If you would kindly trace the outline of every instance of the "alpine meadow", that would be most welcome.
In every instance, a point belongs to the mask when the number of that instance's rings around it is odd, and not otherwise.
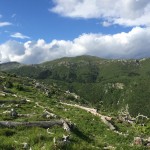
[[[150,0],[43,0],[13,0],[9,1],[5,0],[0,0],[0,150],[150,150],[150,39]]]

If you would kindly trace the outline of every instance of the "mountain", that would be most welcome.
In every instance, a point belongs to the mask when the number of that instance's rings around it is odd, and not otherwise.
[[[8,72],[17,74],[18,75],[26,77],[30,77],[49,84],[55,83],[62,88],[71,92],[75,92],[83,98],[80,103],[84,104],[88,104],[98,109],[107,112],[116,113],[124,106],[128,105],[130,113],[134,116],[138,115],[139,113],[150,117],[150,110],[149,112],[150,103],[149,99],[150,95],[150,67],[149,69],[150,63],[150,59],[130,60],[122,60],[104,59],[92,56],[77,56],[79,57],[63,58],[51,61],[36,65],[25,65],[21,67],[17,68],[12,68],[11,70],[8,66]]]
[[[127,105],[120,110],[117,114],[112,114],[104,112],[101,110],[97,110],[85,104],[81,104],[82,97],[79,97],[76,93],[72,93],[63,89],[62,89],[55,84],[46,84],[30,78],[28,77],[22,77],[12,74],[0,71],[0,135],[0,150],[8,150],[33,149],[37,150],[41,149],[46,150],[52,149],[71,150],[82,150],[87,149],[91,150],[100,149],[122,149],[139,150],[148,149],[150,143],[149,139],[150,135],[150,120],[145,116],[139,115],[135,118],[131,116],[128,110],[129,108]],[[115,86],[122,88],[121,84]]]
[[[8,62],[6,63],[0,64],[0,70],[3,71],[7,70],[16,69],[24,65],[17,62]]]

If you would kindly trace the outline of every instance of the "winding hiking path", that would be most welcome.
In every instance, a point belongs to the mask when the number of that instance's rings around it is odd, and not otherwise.
[[[82,109],[87,111],[88,112],[92,113],[93,115],[98,116],[101,118],[102,122],[106,124],[111,130],[115,130],[116,129],[110,122],[112,118],[107,116],[105,116],[101,114],[98,113],[96,109],[82,106],[75,104],[71,104],[60,102],[61,104],[74,107]]]
[[[61,104],[74,107],[82,109],[87,111],[88,112],[89,112],[96,116],[100,117],[102,122],[109,127],[109,129],[114,131],[116,133],[125,137],[129,135],[124,133],[123,133],[116,130],[115,126],[111,123],[112,117],[106,116],[99,113],[98,113],[96,109],[82,106],[80,105],[75,104],[71,104],[60,102]]]

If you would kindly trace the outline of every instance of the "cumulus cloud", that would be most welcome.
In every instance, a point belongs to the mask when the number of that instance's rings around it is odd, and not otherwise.
[[[130,32],[126,33],[124,32],[112,35],[94,34],[83,34],[71,41],[59,40],[54,40],[48,43],[46,42],[42,39],[36,40],[38,41],[28,41],[24,43],[22,43],[15,41],[9,41],[0,45],[0,54],[1,60],[2,62],[9,61],[18,61],[24,63],[30,64],[35,63],[40,63],[46,61],[51,60],[62,57],[70,56],[87,55],[91,55],[98,56],[104,58],[113,58],[117,59],[124,58],[137,58],[150,57],[150,47],[149,49],[150,41],[150,29],[148,26],[147,28],[135,27]]]
[[[9,26],[13,24],[9,22],[0,22],[0,27]]]
[[[107,27],[111,26],[112,24],[111,23],[107,21],[103,21],[102,24],[102,26]]]
[[[50,9],[49,10],[62,16],[74,18],[82,18],[86,19],[93,18],[101,18],[113,24],[117,24],[127,26],[142,26],[140,25],[149,26],[150,24],[150,1],[148,0],[73,0],[67,1],[69,0],[53,0],[54,4],[54,7]]]
[[[14,38],[25,39],[30,39],[30,37],[22,34],[23,33],[16,32],[18,33],[15,33],[11,35],[10,36]]]

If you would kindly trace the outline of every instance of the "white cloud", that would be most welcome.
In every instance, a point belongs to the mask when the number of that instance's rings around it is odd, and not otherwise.
[[[0,22],[0,27],[9,26],[13,24],[9,22]]]
[[[11,22],[1,21],[0,22],[0,27],[9,26],[13,24]],[[4,17],[2,16],[4,15],[0,14],[0,19]]]
[[[81,35],[77,38],[72,41],[58,40],[54,40],[49,43],[47,43],[42,39],[37,40],[39,41],[30,41],[23,43],[22,43],[15,41],[9,41],[0,45],[1,60],[2,62],[7,61],[17,61],[25,63],[39,63],[45,61],[51,60],[62,57],[70,56],[87,55],[91,55],[98,56],[104,58],[137,58],[150,57],[150,27],[144,28],[138,27],[134,27],[130,32],[126,33],[124,32],[112,35],[94,34],[83,34]]]
[[[22,34],[23,33],[16,32],[18,33],[15,33],[11,35],[10,36],[14,38],[25,39],[30,39],[30,37]]]
[[[55,6],[49,10],[58,14],[62,16],[74,18],[82,18],[86,19],[91,18],[101,18],[114,24],[117,24],[127,26],[138,26],[142,25],[149,26],[150,24],[150,1],[148,0],[68,0],[53,0]]]
[[[111,26],[112,24],[107,21],[103,21],[102,24],[102,26],[107,27]]]

